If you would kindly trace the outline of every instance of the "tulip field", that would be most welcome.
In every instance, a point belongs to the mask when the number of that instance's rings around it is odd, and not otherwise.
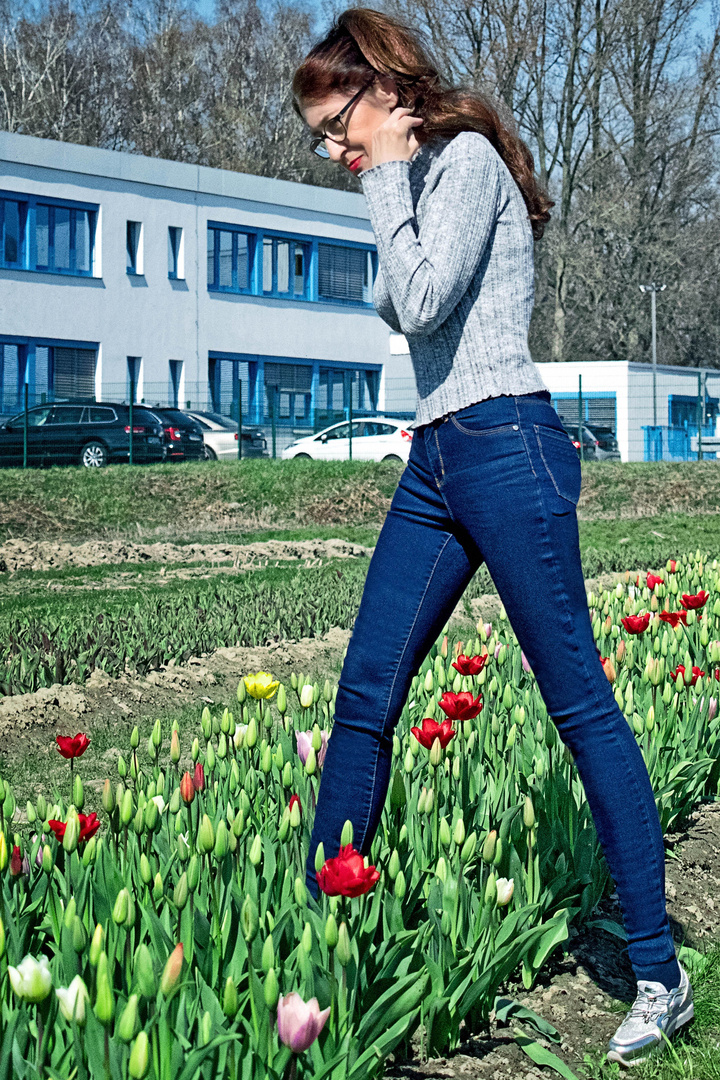
[[[338,851],[317,851],[318,903],[307,894],[305,861],[328,739],[332,738],[336,686],[262,671],[246,671],[229,706],[205,710],[191,739],[170,722],[134,729],[98,796],[83,784],[83,769],[94,753],[93,738],[81,731],[58,736],[54,752],[68,763],[61,784],[18,808],[11,774],[0,779],[0,1078],[232,1080],[360,1080],[382,1076],[386,1061],[419,1037],[424,1055],[452,1052],[469,1031],[481,1031],[511,975],[529,989],[573,925],[603,925],[597,906],[612,887],[572,759],[560,740],[503,610],[493,624],[478,621],[471,636],[459,641],[446,626],[415,676],[394,737],[392,777],[381,822],[368,857],[357,853],[349,820]],[[588,598],[600,662],[647,762],[664,831],[671,829],[703,797],[720,795],[720,561],[700,549]],[[521,1018],[526,1030],[523,1047],[533,1060],[552,1065],[553,1054],[526,1035],[546,1031],[539,1016],[505,999],[505,1016]]]

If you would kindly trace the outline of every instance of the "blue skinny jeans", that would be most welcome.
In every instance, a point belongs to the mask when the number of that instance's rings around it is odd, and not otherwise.
[[[548,710],[579,771],[605,856],[617,887],[628,939],[628,953],[637,979],[653,979],[674,987],[680,981],[665,903],[664,847],[654,796],[641,752],[605,675],[593,637],[581,564],[576,507],[582,486],[579,457],[545,391],[530,394],[488,398],[415,429],[410,454],[376,543],[339,681],[333,727],[322,774],[306,870],[307,889],[318,898],[314,867],[316,847],[322,840],[326,858],[338,854],[342,826],[349,817],[354,827],[354,846],[365,856],[377,829],[389,784],[393,733],[413,679],[481,563],[485,562]]]

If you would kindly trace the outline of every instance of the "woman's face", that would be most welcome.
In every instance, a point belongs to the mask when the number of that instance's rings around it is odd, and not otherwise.
[[[327,138],[326,145],[331,161],[342,166],[355,175],[371,166],[372,136],[376,129],[386,120],[398,103],[398,94],[394,80],[388,76],[379,76],[342,116],[347,134],[346,139],[339,143]],[[325,123],[340,112],[357,91],[359,87],[332,94],[319,103],[301,106],[302,116],[312,136],[321,136]]]

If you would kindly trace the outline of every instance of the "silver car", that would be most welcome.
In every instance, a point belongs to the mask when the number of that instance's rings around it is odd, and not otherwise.
[[[228,417],[212,411],[196,411],[188,410],[188,415],[197,421],[202,430],[206,459],[211,460],[238,460],[238,424]],[[261,430],[243,427],[242,458],[267,456],[267,442]]]

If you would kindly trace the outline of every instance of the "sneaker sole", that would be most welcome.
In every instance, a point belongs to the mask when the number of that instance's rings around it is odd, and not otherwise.
[[[665,1045],[664,1040],[662,1040],[643,1055],[625,1059],[621,1051],[613,1050],[607,1052],[607,1061],[618,1063],[627,1067],[632,1067],[646,1062],[663,1050]],[[670,1038],[675,1034],[678,1029],[694,1017],[694,1005],[692,1000],[685,1009],[676,1019],[673,1025],[669,1027],[665,1034]]]

